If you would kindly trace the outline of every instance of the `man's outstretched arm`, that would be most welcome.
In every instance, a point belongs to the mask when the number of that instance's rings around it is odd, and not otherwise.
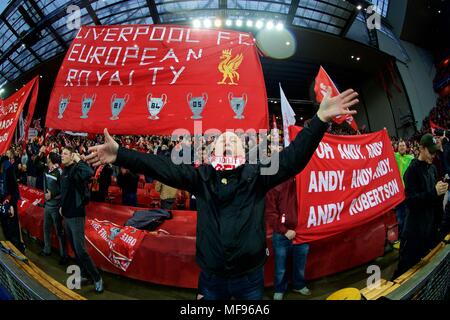
[[[134,172],[151,176],[157,180],[175,188],[186,190],[193,192],[198,184],[198,178],[197,171],[191,166],[182,164],[176,166],[168,157],[151,154],[147,154],[120,147],[116,141],[111,137],[105,128],[105,143],[101,145],[95,146],[89,148],[90,155],[86,156],[86,160],[95,167],[102,164],[108,163],[117,165],[129,169]]]
[[[358,94],[354,90],[350,89],[335,97],[331,97],[331,88],[328,88],[328,91],[321,104],[317,113],[313,118],[308,128],[304,128],[297,136],[295,140],[286,148],[278,154],[278,169],[275,174],[261,176],[266,189],[269,190],[279,184],[294,176],[302,171],[308,163],[313,155],[323,137],[328,127],[328,124],[334,117],[357,114],[355,110],[348,109],[359,102],[357,98]],[[276,161],[272,157],[271,162]]]

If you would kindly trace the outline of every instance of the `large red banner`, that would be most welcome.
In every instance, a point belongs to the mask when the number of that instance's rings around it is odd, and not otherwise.
[[[201,125],[196,131],[215,128],[223,131],[234,128],[251,129],[268,128],[268,113],[265,84],[254,38],[251,34],[236,31],[192,28],[172,25],[127,25],[123,26],[82,26],[70,47],[59,72],[52,92],[46,119],[46,127],[82,132],[99,133],[106,127],[114,134],[171,134],[174,129],[183,128],[194,133],[194,120],[202,120]]]
[[[25,121],[25,132],[27,132],[35,107],[37,98],[39,78],[37,76],[22,88],[5,100],[0,101],[0,154],[4,154],[11,144],[14,134],[15,129],[30,93],[32,92],[32,96],[29,104],[27,117]]]
[[[128,226],[120,226],[109,221],[100,221],[96,219],[87,219],[85,230],[85,238],[99,253],[113,265],[121,270],[126,271],[133,260],[135,253],[138,249],[146,233],[147,232]]]
[[[404,190],[397,165],[394,156],[394,152],[387,131],[383,130],[372,134],[353,136],[341,136],[326,134],[307,166],[297,177],[298,225],[296,230],[297,234],[295,243],[311,242],[331,236],[362,225],[386,213],[404,200]],[[290,137],[295,138],[301,128],[290,126]]]

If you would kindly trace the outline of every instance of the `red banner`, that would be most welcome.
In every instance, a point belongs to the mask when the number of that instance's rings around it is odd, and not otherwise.
[[[445,131],[446,129],[440,126],[435,123],[430,119],[429,122],[432,133],[433,134],[435,133],[433,132],[437,129]]]
[[[33,90],[29,104],[27,115],[24,122],[25,122],[24,126],[25,134],[25,138],[23,143],[23,147],[25,150],[26,146],[26,143],[28,139],[29,129],[32,119],[37,100],[38,95],[39,83],[39,77],[37,76],[33,79],[33,81],[35,80],[36,82],[34,88],[33,86]]]
[[[45,200],[45,196],[43,192],[37,189],[33,188],[20,184],[19,185],[19,191],[21,199],[18,203],[18,207],[19,213],[24,214],[25,214],[26,210],[32,205],[36,206],[40,204],[44,206]]]
[[[339,95],[340,93],[331,79],[323,67],[321,66],[319,71],[315,79],[315,85],[314,89],[316,96],[316,102],[321,103],[328,90],[328,87],[331,87],[332,91],[331,97]],[[339,124],[343,123],[345,121],[356,131],[359,129],[352,115],[347,115],[345,116],[338,116],[333,119],[333,121]]]
[[[128,226],[126,227],[118,225],[108,221],[100,221],[96,219],[87,219],[85,230],[85,238],[99,253],[113,265],[121,270],[126,271],[133,260],[134,254],[138,249],[146,233],[147,232]]]
[[[53,88],[46,119],[46,127],[82,132],[99,133],[106,127],[114,134],[171,134],[174,129],[184,128],[193,133],[195,120],[202,120],[200,131],[216,128],[222,131],[235,128],[256,129],[268,127],[268,111],[264,79],[253,36],[248,33],[226,30],[200,29],[171,25],[126,25],[122,26],[83,26],[69,48]]]
[[[306,168],[297,177],[298,206],[299,210],[296,242],[300,243],[316,241],[357,227],[370,221],[386,213],[404,200],[404,191],[398,168],[394,156],[394,152],[387,131],[383,130],[372,134],[353,136],[339,136],[326,134]],[[290,126],[290,134],[293,140],[301,128]]]
[[[5,100],[2,100],[0,106],[0,154],[4,154],[11,144],[14,132],[25,104],[31,92],[33,93],[29,105],[27,118],[25,121],[25,131],[26,133],[34,111],[37,98],[39,78],[36,77],[29,82],[22,88]]]

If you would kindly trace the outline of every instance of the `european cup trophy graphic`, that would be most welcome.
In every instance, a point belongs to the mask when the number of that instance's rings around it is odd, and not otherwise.
[[[86,97],[85,93],[82,98],[82,107],[81,105],[82,112],[82,116],[79,117],[83,119],[84,119],[88,118],[88,114],[92,106],[96,99],[96,94],[94,94],[90,97]]]
[[[188,93],[187,98],[187,102],[193,114],[193,116],[191,116],[191,119],[202,119],[201,114],[204,109],[208,99],[208,97],[207,93],[203,93],[202,96],[196,97],[192,97],[192,93]]]
[[[245,93],[240,97],[234,97],[232,92],[231,94],[231,91],[228,95],[228,99],[231,107],[235,114],[234,118],[237,119],[244,119],[245,117],[243,116],[244,110],[248,100],[247,94]]]
[[[111,107],[112,117],[110,117],[110,120],[117,120],[119,119],[119,115],[129,100],[129,95],[127,94],[122,98],[116,97],[118,96],[114,93],[111,98]]]
[[[70,101],[70,93],[65,99],[61,94],[59,105],[59,110],[58,119],[62,119],[63,117],[63,115]]]
[[[156,115],[158,115],[167,102],[167,96],[166,94],[162,94],[160,98],[152,97],[151,93],[150,92],[147,96],[147,106],[150,116],[147,118],[153,120],[157,120],[160,118]]]

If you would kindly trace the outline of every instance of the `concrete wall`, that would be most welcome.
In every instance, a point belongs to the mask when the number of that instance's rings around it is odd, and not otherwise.
[[[367,111],[367,115],[369,119],[370,125],[370,129],[373,131],[378,131],[387,128],[390,135],[396,136],[397,134],[395,123],[393,118],[389,100],[387,96],[382,87],[375,78],[367,80],[362,84],[360,94],[366,106]]]
[[[393,32],[398,36],[396,37],[400,37],[403,27],[407,9],[407,4],[408,0],[391,0],[389,3],[389,7],[388,12],[387,19],[392,26],[392,28]]]
[[[411,113],[410,105],[404,89],[398,77],[396,82],[400,88],[400,91],[394,86],[387,72],[385,72],[385,79],[390,93],[390,97],[386,92],[377,76],[368,77],[361,85],[358,89],[361,99],[362,104],[358,110],[358,114],[355,118],[359,126],[366,124],[371,131],[378,131],[387,128],[390,135],[405,138],[411,137],[416,131],[414,125],[414,119]]]
[[[436,72],[431,54],[427,51],[412,44],[407,42],[401,41],[411,60],[406,63],[396,62],[410,100],[412,108],[417,124],[419,130],[422,126],[422,121],[429,113],[432,108],[436,105],[437,95],[433,89],[433,82]]]
[[[378,32],[379,45],[381,50],[393,56],[397,59],[397,65],[407,93],[410,101],[412,110],[419,130],[422,126],[422,122],[436,103],[437,96],[432,86],[436,71],[434,66],[432,54],[428,51],[413,44],[405,41],[392,39],[382,32]]]
[[[384,33],[378,30],[377,35],[378,35],[379,49],[384,52],[392,56],[405,63],[407,63],[410,59],[408,52],[403,45],[403,44],[399,39],[395,40]]]
[[[346,35],[347,38],[360,42],[367,45],[369,42],[369,37],[367,32],[367,28],[365,24],[357,19],[355,19],[355,20],[349,29]]]

